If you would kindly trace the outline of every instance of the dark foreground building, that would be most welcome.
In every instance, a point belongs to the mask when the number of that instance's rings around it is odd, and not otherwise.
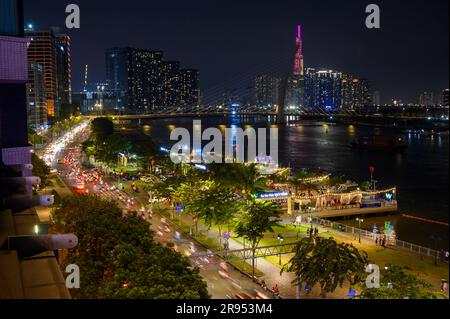
[[[26,85],[28,78],[27,45],[23,30],[23,5],[21,0],[0,0],[0,169],[0,298],[16,299],[29,298],[37,299],[48,298],[71,298],[57,260],[57,251],[61,246],[55,241],[53,236],[46,236],[45,225],[49,218],[47,206],[53,204],[53,196],[33,195],[32,187],[40,182],[39,178],[32,176],[31,153],[27,135],[27,110]]]

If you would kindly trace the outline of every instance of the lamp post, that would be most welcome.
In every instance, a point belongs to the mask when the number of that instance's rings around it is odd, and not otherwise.
[[[356,219],[358,222],[359,227],[358,225],[359,232],[359,243],[361,243],[361,224],[364,220],[360,218],[356,218]]]
[[[284,239],[284,238],[280,233],[277,237],[280,245],[281,245]],[[281,251],[280,249],[279,258],[279,265],[281,265]]]

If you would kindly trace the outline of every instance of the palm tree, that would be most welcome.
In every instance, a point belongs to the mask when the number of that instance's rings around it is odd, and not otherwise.
[[[335,291],[338,286],[342,287],[343,283],[347,281],[352,285],[358,282],[363,278],[366,264],[368,259],[365,252],[359,252],[353,245],[345,243],[338,244],[333,238],[324,238],[316,236],[301,239],[298,244],[294,255],[290,261],[283,268],[280,272],[293,272],[297,275],[297,279],[292,283],[298,285],[300,290],[303,283],[313,286],[319,283],[321,291],[321,295],[325,298],[327,293]]]
[[[263,190],[267,187],[267,180],[263,177],[259,175],[258,169],[255,164],[230,164],[228,165],[212,164],[209,166],[210,174],[210,178],[219,182],[222,186],[231,188],[236,194],[239,194],[249,199],[255,192]]]
[[[311,191],[313,190],[317,190],[318,188],[317,184],[308,181],[307,179],[312,177],[315,176],[314,174],[301,170],[291,179],[289,181],[290,185],[294,187],[294,191],[296,196],[300,190],[303,190],[308,191],[308,196],[311,196]]]
[[[307,191],[309,197],[310,196],[311,196],[312,191],[317,190],[319,189],[318,185],[314,183],[310,182],[304,182],[299,185],[299,190],[303,191]]]
[[[242,237],[248,241],[252,249],[252,276],[254,279],[255,267],[255,250],[266,232],[273,232],[273,227],[279,226],[279,218],[282,214],[282,210],[278,204],[271,202],[267,202],[255,199],[247,200],[240,215],[235,219],[235,231],[238,237]]]

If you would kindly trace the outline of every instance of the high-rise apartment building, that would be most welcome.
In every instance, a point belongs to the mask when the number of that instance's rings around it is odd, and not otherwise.
[[[344,74],[342,78],[342,110],[354,110],[357,108],[368,106],[371,104],[370,90],[368,81],[365,79],[361,79],[349,74]]]
[[[449,107],[449,89],[445,89],[442,91],[441,98],[441,105],[444,107]]]
[[[255,97],[257,105],[265,109],[272,107],[278,103],[279,96],[280,84],[281,80],[277,77],[269,75],[257,75],[255,81]]]
[[[57,94],[58,104],[61,108],[65,105],[71,104],[71,95],[72,91],[71,74],[71,40],[69,36],[58,32],[58,29],[54,29],[55,34],[56,56],[57,84]]]
[[[313,109],[318,110],[336,110],[340,109],[341,105],[341,86],[342,74],[331,70],[320,70],[316,72],[314,87]]]
[[[163,53],[160,51],[154,51],[130,48],[113,48],[106,50],[106,77],[109,84],[109,88],[117,99],[115,109],[118,112],[131,113],[135,114],[140,113],[149,113],[162,108],[190,106],[198,104],[199,94],[199,87],[198,83],[199,79],[198,71],[190,69],[182,70],[178,61],[163,61]]]
[[[174,107],[179,106],[180,102],[180,63],[177,61],[163,61],[162,66],[162,72],[161,95],[161,106],[165,108],[170,107]]]
[[[57,54],[56,39],[52,30],[40,30],[26,29],[26,35],[30,41],[28,48],[28,60],[40,64],[43,68],[44,72],[44,76],[46,96],[47,111],[49,116],[57,116],[57,112],[59,108],[58,94],[57,69]]]
[[[180,72],[180,103],[182,107],[191,107],[199,105],[199,71],[194,69],[181,69]]]
[[[116,102],[114,108],[117,112],[124,112],[129,109],[128,98],[130,93],[129,74],[132,63],[132,48],[112,48],[106,50],[105,54],[106,70],[106,80],[110,85],[110,89],[116,96]]]
[[[314,108],[316,89],[317,74],[316,69],[312,68],[306,68],[304,78],[304,99],[303,103],[305,109],[310,111]]]
[[[433,92],[424,92],[420,94],[419,99],[419,105],[424,107],[431,106],[435,105]]]
[[[47,110],[45,89],[44,72],[44,68],[39,64],[35,62],[29,62],[28,75],[28,81],[26,86],[27,90],[27,102],[28,126],[32,128],[37,129],[47,125]]]

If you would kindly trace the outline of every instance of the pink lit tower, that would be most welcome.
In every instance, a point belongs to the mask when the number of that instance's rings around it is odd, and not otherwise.
[[[297,51],[296,52],[294,68],[294,75],[297,76],[303,76],[304,74],[304,66],[303,51],[303,47],[301,33],[301,25],[298,25],[297,35],[296,40]]]

